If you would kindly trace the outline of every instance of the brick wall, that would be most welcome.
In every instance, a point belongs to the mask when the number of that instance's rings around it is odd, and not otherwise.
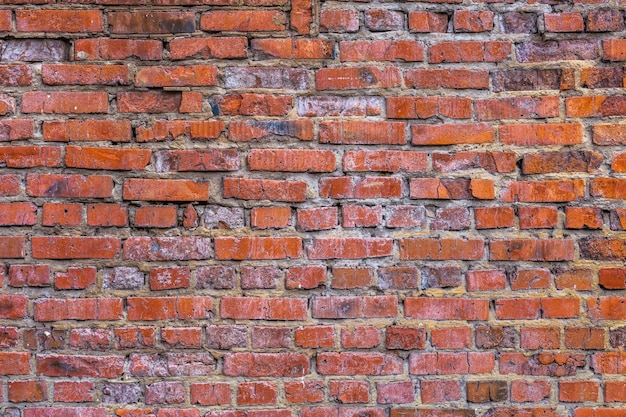
[[[0,0],[0,259],[0,417],[626,417],[626,203],[626,126],[624,0],[425,0],[420,2],[267,0]]]

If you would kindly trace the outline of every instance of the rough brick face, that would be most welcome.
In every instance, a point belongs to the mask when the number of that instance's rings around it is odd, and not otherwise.
[[[471,0],[378,1],[358,0],[0,0],[0,198],[0,395],[4,417],[624,417],[626,361],[626,237],[626,128],[624,0]]]

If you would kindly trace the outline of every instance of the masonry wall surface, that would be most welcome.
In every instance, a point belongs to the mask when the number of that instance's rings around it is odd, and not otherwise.
[[[626,417],[626,187],[625,2],[621,0],[529,1],[433,0],[429,1],[193,0],[0,0],[0,417]]]

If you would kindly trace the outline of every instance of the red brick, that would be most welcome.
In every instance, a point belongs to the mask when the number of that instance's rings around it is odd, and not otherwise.
[[[316,238],[308,249],[308,255],[309,259],[359,259],[371,257],[383,257],[392,255],[393,243],[391,239],[383,238]]]
[[[323,390],[324,385],[323,385],[322,381],[306,380],[301,382],[297,381],[292,382],[288,381],[284,382],[285,397],[288,403],[315,403],[322,402],[324,397]]]
[[[358,227],[376,227],[382,223],[382,206],[343,206],[342,208],[343,228]]]
[[[297,328],[294,332],[294,341],[297,346],[305,348],[314,348],[333,347],[334,343],[334,330],[332,326],[310,326],[304,327]]]
[[[0,81],[0,85],[7,86],[29,86],[32,82],[32,72],[29,66],[23,65],[0,65],[0,77],[3,77]],[[0,12],[0,25],[2,24],[1,20],[3,15]],[[9,27],[10,25],[10,11],[9,13]]]
[[[135,321],[139,320],[144,321],[148,321],[172,319],[186,320],[193,319],[203,319],[212,316],[212,300],[208,297],[130,297],[126,300],[128,320]]]
[[[170,227],[175,227],[177,223],[177,208],[174,206],[141,206],[135,212],[134,225],[140,227],[161,227],[165,228]]]
[[[293,97],[286,95],[254,94],[229,94],[213,97],[219,108],[219,114],[224,115],[254,115],[277,116],[285,116],[292,108]]]
[[[270,382],[245,382],[239,384],[237,388],[237,403],[240,405],[261,405],[276,404],[277,394],[276,386]]]
[[[605,345],[605,330],[603,329],[576,327],[566,327],[565,330],[564,337],[565,347],[572,349],[585,349],[602,350]]]
[[[359,14],[357,10],[337,9],[322,9],[320,12],[320,31],[325,32],[356,32],[359,28]]]
[[[26,296],[12,295],[2,295],[0,298],[0,318],[5,319],[10,319],[14,320],[25,317],[28,312],[28,299]]]
[[[479,229],[489,229],[513,227],[515,222],[515,213],[512,207],[490,207],[478,208],[478,207],[474,209],[476,228]]]
[[[477,119],[482,120],[518,119],[523,118],[539,118],[558,117],[560,113],[558,97],[549,96],[547,97],[522,97],[499,99],[492,99],[478,100],[474,103]],[[516,144],[525,144],[521,138],[523,134],[518,133],[514,130],[528,128],[528,125],[506,125],[501,128],[501,139],[504,143],[511,144],[511,141]],[[559,130],[538,131],[540,126],[547,127],[544,125],[534,125],[537,142],[555,140],[556,139],[551,137],[560,134]],[[563,136],[567,136],[574,133],[567,130]],[[565,125],[561,125],[565,129],[571,126]],[[571,125],[572,128],[577,125]]]
[[[456,349],[471,348],[471,328],[467,327],[461,328],[445,328],[433,329],[431,333],[431,342],[432,346],[438,349]]]
[[[306,317],[306,299],[296,298],[276,298],[272,299],[260,298],[228,297],[223,297],[220,306],[220,311],[223,318],[232,318],[262,320],[304,320]]]
[[[11,265],[9,268],[9,286],[16,287],[45,287],[51,285],[50,276],[50,270],[49,265],[38,264],[40,265]]]
[[[96,283],[96,267],[69,267],[66,273],[56,272],[54,283],[56,289],[84,289]]]
[[[606,289],[626,289],[626,270],[619,268],[603,268],[599,270],[599,282],[600,286]]]
[[[309,358],[305,355],[300,353],[255,353],[243,352],[241,353],[231,353],[224,355],[224,375],[229,376],[268,377],[289,377],[293,378],[300,377],[309,374],[310,370]]]
[[[21,190],[21,178],[16,175],[10,174],[5,175],[0,175],[0,196],[4,197],[7,196],[14,196],[19,194]]]
[[[493,27],[494,13],[490,11],[459,10],[455,10],[453,18],[453,26],[455,32],[477,32],[490,31]]]
[[[243,37],[220,37],[218,38],[177,38],[172,40],[169,44],[170,55],[172,60],[179,60],[193,58],[207,59],[212,58],[221,59],[244,58],[247,56],[247,39]]]
[[[251,226],[260,229],[279,228],[287,228],[291,223],[291,209],[288,207],[256,207],[251,210]]]
[[[543,206],[537,207],[531,207],[526,206],[518,208],[519,224],[520,229],[530,229],[549,228],[553,228],[557,226],[558,218],[558,211],[556,207],[547,207]]]
[[[69,146],[66,149],[66,157],[65,155],[66,166],[71,167],[87,169],[108,170],[144,170],[150,161],[152,151],[145,149],[128,149],[106,148],[96,148]]]
[[[419,259],[428,260],[478,260],[483,258],[484,252],[484,242],[479,239],[445,239],[423,238],[406,238],[399,240],[400,259],[405,260],[415,260]]]
[[[519,380],[511,382],[511,402],[532,402],[536,403],[548,398],[549,398],[551,390],[550,384],[546,381],[542,380],[529,381]]]
[[[259,31],[263,32],[270,31],[281,31],[286,29],[287,21],[285,14],[281,12],[272,10],[232,10],[230,11],[212,11],[203,13],[200,22],[200,29],[207,31],[217,31],[254,32]]]
[[[521,338],[520,345],[523,349],[533,350],[556,349],[560,348],[560,333],[558,328],[533,328],[523,327],[520,331]]]
[[[412,403],[415,398],[415,389],[412,381],[406,381],[404,382],[389,382],[385,383],[381,382],[377,383],[377,403],[382,404],[391,404]]]
[[[601,229],[603,225],[602,212],[599,208],[589,207],[566,207],[565,213],[566,217],[565,227],[569,229]]]
[[[369,122],[347,121],[330,121],[320,123],[320,143],[341,144],[351,144],[374,145],[378,144],[395,145],[406,144],[405,128],[405,124],[401,122]]]
[[[489,246],[490,260],[508,260],[512,261],[527,260],[550,261],[573,260],[574,254],[574,244],[573,240],[567,239],[515,239],[511,240],[495,240],[490,242]]]
[[[285,287],[288,289],[312,289],[324,284],[326,280],[326,266],[311,265],[300,267],[296,266],[290,267],[286,274],[285,281]]]
[[[503,202],[531,202],[535,203],[542,202],[563,202],[574,201],[584,197],[585,191],[584,180],[549,180],[547,181],[521,181],[511,182],[505,185],[502,190],[501,198]],[[592,196],[594,189],[592,184]]]
[[[224,178],[223,182],[224,194],[224,198],[237,198],[247,200],[266,200],[286,202],[301,202],[306,200],[306,194],[307,186],[305,182],[299,181],[264,180],[260,179],[238,178]]]
[[[398,310],[398,301],[396,296],[367,296],[363,297],[353,296],[326,296],[313,298],[312,311],[313,318],[325,318],[329,319],[342,318],[392,317],[396,317]]]
[[[0,121],[0,141],[8,141],[28,139],[33,137],[34,133],[34,121],[29,119],[14,119],[10,120],[4,120]]]
[[[210,238],[199,237],[195,236],[173,237],[146,237],[134,236],[126,239],[124,243],[123,254],[123,259],[134,260],[148,260],[152,261],[159,260],[198,260],[209,259],[212,254],[212,247]]]
[[[43,64],[41,69],[42,81],[48,85],[126,85],[130,83],[128,71],[128,67],[124,65],[108,65],[104,66],[98,65],[81,65],[59,64]]]
[[[30,373],[30,353],[24,352],[0,352],[0,375],[26,375]]]
[[[406,87],[420,89],[425,88],[432,89],[439,88],[462,89],[487,89],[489,86],[489,73],[485,71],[479,70],[451,69],[409,69],[404,72],[404,79]]]
[[[103,15],[101,11],[97,10],[16,10],[16,27],[19,32],[68,32],[72,33],[83,32],[101,32],[103,29]]]
[[[189,66],[160,66],[140,67],[135,75],[135,85],[139,87],[173,87],[196,86],[212,86],[216,85],[218,72],[217,67],[208,65],[191,65]]]
[[[429,49],[429,63],[450,63],[473,62],[501,62],[507,59],[511,52],[511,43],[500,41],[481,42],[477,41],[467,41],[463,42],[442,42],[432,45]]]
[[[297,214],[297,228],[304,231],[323,230],[327,230],[336,227],[338,223],[337,214],[337,208],[333,207],[319,207],[321,208],[302,209],[298,209]]]
[[[487,320],[489,307],[488,300],[478,299],[436,298],[419,298],[407,297],[405,300],[405,316],[418,319],[435,320]]]
[[[352,97],[330,96],[308,96],[299,98],[297,107],[298,115],[311,117],[322,116],[369,116],[380,115],[382,112],[383,102],[382,98],[371,96]]]
[[[527,174],[553,173],[564,172],[585,172],[589,173],[597,170],[603,162],[603,156],[598,153],[590,151],[564,151],[562,152],[544,152],[525,155],[522,161],[522,173]]]
[[[400,87],[401,83],[401,75],[399,69],[392,67],[384,67],[380,68],[376,67],[344,67],[342,68],[324,68],[318,69],[315,73],[315,78],[316,88],[321,91],[326,90],[346,90],[376,88],[389,88]]]
[[[392,326],[385,329],[385,347],[388,349],[411,350],[418,349],[424,349],[426,346],[426,329],[422,327],[412,328],[414,327],[408,327]]]
[[[566,99],[566,115],[569,117],[591,117],[614,116],[619,116],[625,114],[626,97],[622,95],[615,95],[611,96],[591,96],[571,97]]]
[[[250,170],[291,172],[333,172],[336,168],[336,157],[332,151],[316,150],[267,149],[253,149],[248,154],[248,166]]]
[[[123,196],[124,200],[163,201],[206,201],[209,197],[208,183],[204,182],[189,180],[144,179],[134,178],[129,178],[124,181]]]
[[[47,322],[65,320],[119,320],[122,318],[123,310],[122,300],[115,298],[71,298],[69,299],[40,299],[35,304],[35,312],[34,317],[36,321]]]
[[[121,34],[132,33],[158,34],[163,33],[193,33],[195,30],[195,14],[192,12],[156,12],[109,12],[108,19],[111,33]]]
[[[8,146],[6,147],[0,147],[0,160],[3,160],[7,167],[13,168],[48,167],[59,167],[62,163],[61,147],[43,146]]]
[[[401,40],[397,41],[391,40],[384,40],[380,41],[344,41],[340,43],[340,61],[345,62],[391,61],[400,61],[409,62],[422,61],[424,56],[424,46],[419,42],[415,41]]]
[[[12,11],[10,10],[0,10],[0,31],[6,32],[11,31],[12,27]]]
[[[221,121],[191,121],[179,120],[167,121],[161,120],[155,122],[151,127],[147,128],[138,127],[136,130],[136,138],[138,142],[146,142],[172,140],[185,136],[193,140],[198,140],[217,139],[225,129],[225,124]]]
[[[180,348],[184,349],[193,348],[201,348],[202,329],[198,327],[194,328],[165,328],[161,329],[161,333],[162,343],[169,348]]]
[[[190,392],[191,404],[195,404],[207,406],[222,405],[230,405],[230,386],[226,383],[217,383],[213,384],[209,383],[192,383],[190,386]]]
[[[381,343],[380,331],[378,328],[371,326],[356,326],[353,331],[346,329],[341,329],[341,345],[345,348],[356,348],[367,349],[376,347]]]
[[[54,383],[54,402],[92,402],[94,397],[95,385],[93,382],[87,381],[60,381]]]
[[[319,190],[321,198],[333,198],[337,199],[354,198],[362,199],[402,197],[402,180],[399,178],[377,177],[367,177],[363,178],[353,177],[334,177],[330,178],[320,178]]]
[[[88,176],[76,175],[48,174],[28,174],[26,178],[26,191],[28,195],[39,197],[81,198],[106,198],[111,196],[113,189],[113,182],[111,176],[92,175]]]
[[[626,42],[622,39],[609,39],[603,41],[602,45],[604,52],[603,60],[610,61],[626,61]]]
[[[605,381],[605,389],[604,398],[605,402],[626,402],[626,383],[621,381]],[[574,389],[576,390],[572,399],[577,400],[577,402],[590,401],[597,401],[598,395],[598,381],[588,381],[583,384],[576,385]]]
[[[309,0],[294,0],[291,4],[292,7],[290,15],[290,27],[295,30],[300,34],[309,34],[311,30],[311,24],[313,21],[313,2]]]
[[[142,349],[156,346],[156,333],[154,329],[150,327],[130,327],[128,328],[118,328],[114,329],[114,345],[116,349]]]
[[[21,110],[24,113],[68,114],[108,113],[108,94],[105,92],[39,92],[27,92],[23,94]]]
[[[599,381],[559,381],[559,401],[566,402],[576,402],[597,401],[599,390]],[[607,383],[606,390],[610,392],[610,383]],[[612,396],[608,395],[609,398],[605,398],[605,401],[610,402]],[[622,389],[626,387],[621,387]],[[605,397],[607,396],[605,392]]]
[[[373,273],[371,268],[363,268],[335,267],[332,271],[332,288],[343,289],[366,287],[371,285],[373,277]]]
[[[538,289],[544,289],[550,287],[551,278],[550,271],[547,269],[534,268],[536,269],[518,269],[510,274],[510,279],[511,289],[515,291],[521,290]]]
[[[283,120],[281,121],[253,121],[249,122],[237,121],[230,122],[229,127],[229,140],[236,142],[241,142],[258,141],[262,142],[281,137],[288,138],[294,137],[303,141],[311,141],[314,137],[312,120]]]
[[[611,199],[623,199],[626,194],[626,182],[618,178],[596,178],[591,181],[590,188],[590,192],[591,196],[600,197]]]
[[[329,384],[329,394],[331,398],[341,403],[347,404],[352,403],[364,403],[369,401],[369,385],[367,381],[334,380],[331,380]]]
[[[75,60],[121,60],[130,58],[134,58],[142,60],[161,60],[163,53],[163,47],[161,41],[155,40],[141,40],[119,39],[98,38],[94,39],[77,39],[74,43]]]
[[[601,32],[620,31],[624,30],[624,17],[621,10],[600,9],[598,10],[590,10],[587,16],[586,23],[587,32]]]
[[[471,270],[466,273],[468,291],[504,290],[506,287],[506,275],[504,270]]]
[[[493,129],[490,125],[482,124],[442,125],[411,125],[412,143],[415,145],[445,145],[460,144],[489,143],[494,141],[494,134]]]
[[[43,121],[43,136],[46,141],[72,142],[77,141],[101,141],[124,142],[130,142],[132,134],[132,130],[130,121],[120,120],[58,120],[54,121]]]
[[[317,372],[326,375],[396,375],[402,373],[402,362],[397,356],[389,354],[384,354],[376,352],[367,353],[345,352],[322,352],[317,355]]]
[[[448,18],[447,14],[443,13],[420,11],[411,11],[409,14],[409,29],[411,32],[430,33],[445,33],[447,30],[448,22]]]
[[[334,42],[320,39],[254,39],[251,43],[251,49],[259,51],[258,56],[264,58],[272,58],[270,57],[289,59],[289,58],[302,59],[328,59],[332,58],[333,48]]]
[[[99,356],[47,354],[37,356],[36,363],[37,374],[42,375],[56,377],[85,377],[110,378],[117,378],[121,376],[124,371],[124,358],[119,356]]]
[[[31,203],[24,203],[17,202],[13,203],[0,203],[0,225],[5,226],[13,226],[11,225],[20,226],[33,225],[37,223],[37,207]]]
[[[583,16],[579,13],[565,12],[567,13],[544,13],[544,23],[547,32],[582,32],[584,28]]]
[[[228,237],[217,237],[215,240],[215,252],[216,258],[221,260],[268,259],[292,259],[302,257],[302,243],[300,237],[244,237],[240,238]]]
[[[116,204],[89,204],[87,207],[87,224],[90,226],[121,227],[128,225],[127,207]]]
[[[61,236],[35,236],[31,237],[32,253],[33,258],[58,259],[112,259],[120,253],[121,244],[120,239],[111,237]]]
[[[18,403],[23,402],[39,402],[47,400],[47,395],[48,387],[45,381],[30,380],[28,381],[12,381],[8,382],[8,398],[10,402]]]
[[[389,97],[386,99],[387,115],[389,118],[412,119],[414,118],[427,119],[437,115],[457,119],[465,119],[470,118],[472,113],[471,106],[471,100],[466,98],[454,97],[421,97],[402,96],[398,97]]]
[[[425,380],[420,383],[421,399],[423,403],[436,403],[461,400],[461,389],[458,381],[452,380]]]
[[[500,140],[505,144],[509,144],[526,146],[547,145],[572,145],[582,143],[582,125],[578,124],[513,124],[509,125],[504,125],[500,127]]]
[[[154,291],[163,290],[183,288],[188,288],[190,284],[190,271],[189,267],[162,267],[158,268],[151,268],[149,281],[150,285],[150,289]]]

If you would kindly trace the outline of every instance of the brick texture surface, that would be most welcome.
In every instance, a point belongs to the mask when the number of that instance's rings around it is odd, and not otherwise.
[[[626,0],[0,0],[0,417],[626,417],[626,75]]]

